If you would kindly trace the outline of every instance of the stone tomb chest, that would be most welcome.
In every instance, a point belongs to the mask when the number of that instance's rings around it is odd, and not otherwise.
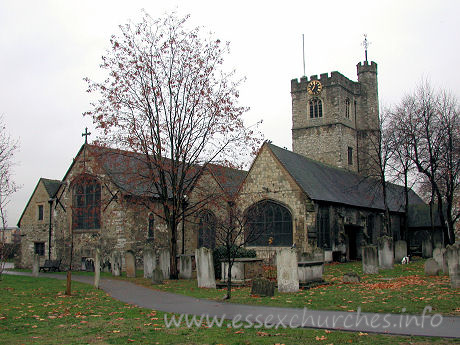
[[[298,264],[298,276],[300,285],[306,285],[313,282],[323,282],[324,261],[299,261]]]
[[[231,275],[232,273],[232,282],[239,283],[243,283],[252,280],[252,279],[262,277],[263,273],[262,264],[264,259],[258,258],[235,258],[232,268]],[[228,261],[221,261],[221,279],[224,283],[227,281],[228,269]]]

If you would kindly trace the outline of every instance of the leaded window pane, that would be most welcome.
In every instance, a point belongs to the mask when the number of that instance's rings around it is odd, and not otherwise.
[[[263,201],[253,206],[247,213],[247,221],[246,238],[250,246],[266,246],[270,245],[279,246],[292,246],[292,218],[288,209],[277,203],[270,201]]]

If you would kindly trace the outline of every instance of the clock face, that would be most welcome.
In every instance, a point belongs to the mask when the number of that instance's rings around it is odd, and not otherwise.
[[[320,94],[322,90],[322,86],[321,82],[317,80],[313,80],[308,83],[307,88],[308,93],[312,95],[316,95]]]

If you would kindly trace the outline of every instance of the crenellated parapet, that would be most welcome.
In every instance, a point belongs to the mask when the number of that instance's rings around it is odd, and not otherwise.
[[[370,62],[370,65],[368,61],[363,61],[365,62],[360,62],[356,65],[357,69],[357,74],[360,75],[358,74],[369,72],[377,74],[377,64],[373,61]]]
[[[353,81],[349,79],[339,72],[338,71],[334,71],[330,73],[322,73],[318,79],[318,75],[313,75],[309,77],[303,77],[299,79],[291,79],[291,93],[301,92],[305,91],[309,82],[313,80],[319,80],[324,87],[337,86],[341,86],[346,89],[355,94],[359,94],[360,90],[360,86],[358,82]]]

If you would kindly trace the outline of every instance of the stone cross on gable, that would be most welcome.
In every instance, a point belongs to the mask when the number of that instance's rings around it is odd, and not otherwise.
[[[89,162],[89,159],[86,158],[86,148],[84,148],[83,153],[83,158],[81,162],[78,162],[83,165],[83,171],[86,171],[86,162]],[[86,126],[84,134],[83,132],[82,134],[82,138],[84,135],[85,139],[85,144],[87,144],[87,139],[90,134],[91,136],[91,132],[88,132],[88,128]]]
[[[91,136],[91,132],[88,132],[88,128],[86,126],[85,131],[86,132],[82,133],[82,138],[84,135],[85,139],[85,144],[87,144],[87,139],[90,134]]]

